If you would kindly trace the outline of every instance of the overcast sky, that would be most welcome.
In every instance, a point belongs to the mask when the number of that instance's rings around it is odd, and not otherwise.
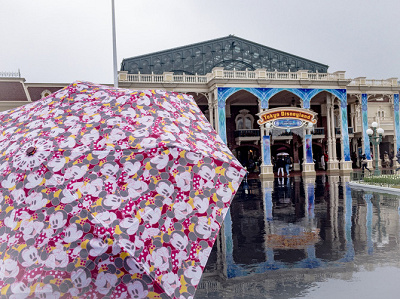
[[[318,62],[329,65],[329,72],[346,71],[346,78],[365,77],[372,79],[386,79],[392,77],[400,77],[400,0],[229,0],[115,0],[118,70],[122,59],[222,37],[232,34],[245,39]],[[113,83],[111,0],[0,0],[0,71],[20,71],[27,82],[68,83],[77,80],[85,80],[97,83]]]

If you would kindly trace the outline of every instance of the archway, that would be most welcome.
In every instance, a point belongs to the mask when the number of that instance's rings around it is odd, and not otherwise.
[[[260,147],[255,145],[249,144],[244,144],[239,146],[235,146],[232,150],[239,161],[242,165],[246,167],[249,172],[258,172],[258,168],[260,164],[260,158],[261,156]]]

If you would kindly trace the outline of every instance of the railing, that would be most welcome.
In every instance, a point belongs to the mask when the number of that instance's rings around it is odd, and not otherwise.
[[[309,73],[308,71],[288,72],[279,72],[277,71],[269,72],[264,69],[260,69],[255,71],[248,70],[242,71],[235,70],[213,69],[212,73],[209,73],[205,75],[185,75],[187,74],[178,75],[170,73],[158,74],[126,74],[122,71],[119,75],[119,80],[128,82],[165,83],[169,82],[171,83],[175,82],[182,83],[195,83],[202,84],[207,83],[213,79],[231,79],[252,80],[256,79],[277,80],[302,80],[325,81],[336,81],[340,79],[344,79],[344,73],[337,74],[319,73]]]
[[[377,80],[371,79],[373,80],[366,80],[366,85],[373,86],[392,86],[391,82],[387,80]]]
[[[170,83],[174,82],[181,83],[199,83],[203,84],[209,82],[207,75],[201,76],[202,75],[197,75],[175,74],[168,78],[168,77],[163,74],[137,74],[126,74],[126,80],[122,80],[120,75],[120,81],[134,82],[155,83],[165,83],[170,82]]]
[[[260,130],[258,129],[247,129],[245,130],[235,130],[234,134],[235,138],[242,137],[256,137],[260,136]]]
[[[353,80],[347,85],[352,86],[380,86],[384,87],[399,86],[397,78],[392,78],[385,80],[372,80],[363,78],[349,79],[345,79],[345,72],[325,73],[311,73],[305,70],[301,70],[296,72],[288,72],[268,71],[264,69],[237,71],[239,70],[225,70],[222,68],[214,68],[211,73],[204,75],[188,75],[184,74],[180,75],[171,73],[155,74],[127,74],[127,72],[119,72],[119,81],[130,82],[167,83],[187,83],[204,84],[214,79],[229,79],[252,80],[298,80],[321,81]]]
[[[325,127],[317,127],[316,129],[315,127],[312,134],[315,135],[325,135],[324,128]]]
[[[0,72],[0,77],[5,78],[21,78],[20,71],[16,72]]]
[[[369,86],[384,87],[388,87],[399,86],[399,81],[398,83],[397,78],[385,79],[378,80],[374,79],[356,78],[357,79],[352,79],[352,81],[347,85],[352,86]]]
[[[336,127],[335,129],[335,133],[336,135],[340,135],[341,133],[341,129],[340,127]],[[354,128],[352,127],[348,127],[348,134],[354,134]]]
[[[284,132],[277,136],[275,138],[283,136],[293,136],[293,132],[292,131],[288,132],[284,131],[286,132]]]
[[[254,71],[250,71],[246,70],[245,71],[229,70],[224,70],[224,78],[231,79],[254,79],[256,78],[256,74]]]

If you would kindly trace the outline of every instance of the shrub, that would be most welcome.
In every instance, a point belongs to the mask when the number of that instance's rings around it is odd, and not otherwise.
[[[400,176],[398,175],[383,175],[379,176],[364,177],[364,182],[369,183],[371,183],[381,185],[399,185],[400,187]]]

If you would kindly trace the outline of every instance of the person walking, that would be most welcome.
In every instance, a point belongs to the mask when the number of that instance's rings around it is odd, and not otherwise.
[[[290,166],[292,163],[291,157],[289,156],[290,155],[286,156],[285,162],[285,166],[287,177],[289,177],[290,171]]]
[[[366,169],[370,172],[368,173],[371,173],[371,170],[367,167],[368,159],[367,161],[366,157],[364,153],[361,157],[362,173],[364,173],[364,169]]]
[[[399,148],[397,153],[396,156],[397,162],[400,163],[400,148]],[[398,167],[397,169],[396,167],[396,173],[400,168],[400,167]]]
[[[280,175],[280,171],[284,177],[284,173],[285,161],[281,158],[283,157],[279,157],[277,161],[277,165],[278,171],[277,175],[280,176],[279,173]]]
[[[328,162],[329,158],[327,153],[325,150],[324,155],[324,163],[325,161],[324,165],[325,171],[327,170]]]

